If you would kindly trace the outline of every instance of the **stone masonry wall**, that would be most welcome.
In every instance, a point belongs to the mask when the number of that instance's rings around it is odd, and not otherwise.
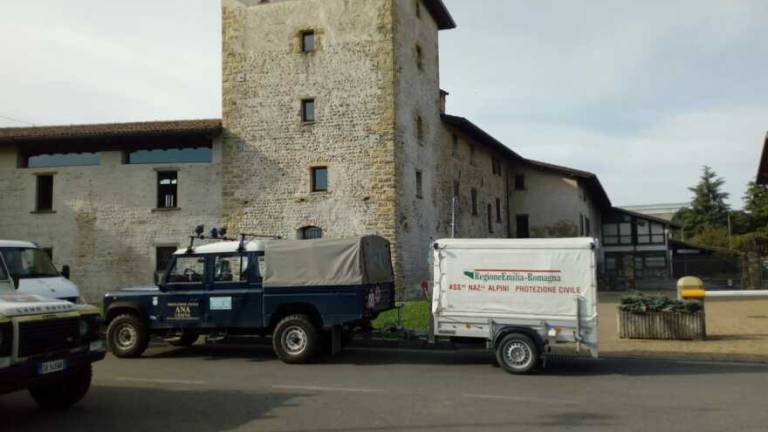
[[[156,246],[178,246],[184,244],[196,224],[210,226],[218,223],[221,207],[220,158],[219,145],[215,142],[213,163],[190,164],[134,165],[122,164],[122,152],[102,152],[100,166],[17,169],[17,153],[14,147],[1,147],[0,152],[0,188],[3,206],[0,215],[0,239],[32,240],[43,247],[53,247],[54,264],[60,269],[62,265],[71,265],[71,279],[79,286],[85,301],[98,302],[107,290],[154,283],[155,251]],[[180,210],[155,211],[157,199],[157,170],[178,169]],[[53,214],[35,214],[36,174],[54,173]]]
[[[419,283],[428,278],[427,258],[430,244],[444,232],[439,211],[441,197],[439,193],[441,137],[443,128],[439,108],[439,63],[438,26],[423,6],[418,16],[416,2],[408,0],[394,0],[395,92],[396,120],[396,146],[398,173],[398,206],[397,221],[399,256],[404,294],[408,298],[420,295]],[[422,175],[422,192],[420,197],[417,190],[417,170]],[[421,121],[421,137],[418,130],[419,117]]]
[[[343,0],[289,0],[265,3],[223,0],[223,68],[224,156],[224,209],[231,229],[296,238],[301,227],[314,226],[322,228],[326,239],[373,233],[388,237],[397,253],[397,238],[394,225],[397,202],[395,198],[395,167],[392,19],[392,0],[366,0],[364,8],[358,2]],[[329,192],[311,192],[310,169],[314,166],[327,166],[329,170]],[[316,104],[316,122],[304,125],[301,119],[301,100],[314,97]],[[315,31],[317,48],[314,53],[302,53],[300,44],[302,31]]]

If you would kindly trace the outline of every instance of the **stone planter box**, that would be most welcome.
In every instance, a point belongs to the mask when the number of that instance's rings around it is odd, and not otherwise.
[[[686,312],[654,312],[640,314],[618,310],[618,329],[620,338],[627,339],[685,340],[704,339],[706,335],[706,324],[704,311],[692,313]]]

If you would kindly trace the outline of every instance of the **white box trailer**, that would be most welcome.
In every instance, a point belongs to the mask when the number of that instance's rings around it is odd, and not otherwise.
[[[537,367],[543,354],[555,343],[576,343],[589,349],[593,358],[598,356],[598,309],[596,267],[597,240],[589,238],[566,239],[449,239],[436,241],[433,245],[432,260],[432,299],[433,331],[435,337],[478,338],[486,340],[487,346],[495,351],[500,365],[511,373],[526,373]]]

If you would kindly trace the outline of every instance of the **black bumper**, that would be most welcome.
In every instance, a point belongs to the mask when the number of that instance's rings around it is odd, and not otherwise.
[[[81,352],[74,354],[65,354],[48,358],[37,358],[29,359],[24,363],[16,365],[6,368],[0,369],[0,394],[8,393],[29,388],[34,385],[43,385],[47,382],[52,382],[62,377],[78,371],[94,362],[104,359],[106,352]],[[42,376],[38,374],[38,366],[42,361],[66,359],[66,369],[63,371]]]

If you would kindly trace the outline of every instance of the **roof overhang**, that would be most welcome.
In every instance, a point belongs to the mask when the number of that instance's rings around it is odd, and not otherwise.
[[[521,161],[525,159],[479,127],[464,117],[455,116],[446,114],[442,114],[441,116],[443,123],[452,127],[458,130],[464,134],[480,142],[495,148],[514,160]]]
[[[625,209],[623,208],[615,207],[611,209],[616,213],[620,213],[655,222],[668,226],[673,229],[679,229],[683,227],[678,224],[668,220],[654,216],[641,213]]]
[[[453,29],[457,27],[456,23],[442,0],[423,0],[424,4],[436,22],[439,30],[444,30]]]
[[[207,120],[192,120],[102,124],[13,128],[0,128],[0,145],[16,145],[21,150],[48,153],[65,151],[74,152],[85,152],[92,151],[96,148],[102,150],[136,148],[171,148],[179,145],[200,146],[210,146],[213,138],[222,133],[222,121],[218,119]]]
[[[768,185],[768,135],[766,135],[761,157],[757,176],[756,181],[759,184]]]

